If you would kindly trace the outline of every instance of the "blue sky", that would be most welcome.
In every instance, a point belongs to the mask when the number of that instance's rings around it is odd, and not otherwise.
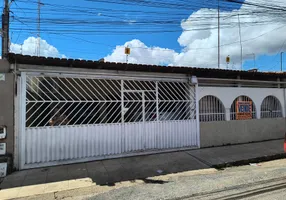
[[[172,33],[154,34],[146,34],[142,33],[127,35],[118,34],[118,35],[111,34],[101,35],[87,35],[72,34],[68,36],[64,36],[46,33],[44,32],[41,33],[41,38],[47,40],[49,44],[54,46],[62,53],[72,58],[97,59],[104,57],[111,52],[116,45],[121,45],[130,40],[134,39],[138,39],[151,46],[157,46],[175,49],[180,49],[177,39],[181,33],[180,31]],[[128,10],[125,5],[109,4],[90,2],[82,0],[78,1],[62,0],[63,1],[49,0],[48,4],[57,4],[71,6],[89,7],[94,9],[95,12],[102,13],[102,10],[96,8],[120,9],[124,9]],[[21,10],[18,10],[18,7],[23,8],[30,8],[37,9],[37,4],[22,3],[20,2],[12,6],[12,11],[14,7],[18,11],[17,16],[21,17],[21,16],[25,17],[25,12]],[[12,42],[20,43],[30,36],[36,36],[36,33],[32,34],[24,31],[20,34],[19,38],[16,42],[19,33],[14,33],[12,32]],[[143,9],[146,11],[156,11],[160,9],[137,6],[131,6],[137,10]],[[26,12],[26,16],[36,19],[37,17],[37,12],[35,9],[34,14]],[[82,12],[82,14],[75,17],[85,19],[86,17]],[[52,17],[51,15],[43,13],[41,17]],[[185,12],[184,16],[187,18],[192,12]],[[68,17],[59,13],[58,17]],[[177,21],[177,27],[180,28],[180,21]],[[44,5],[42,8],[42,13],[46,9]],[[17,21],[15,22],[25,27],[26,26]],[[122,17],[128,20],[128,16],[124,16]],[[84,39],[83,40],[75,39],[73,37]],[[36,24],[31,25],[36,29]],[[90,42],[86,42],[82,40],[92,41]],[[71,16],[67,16],[70,18],[75,18]],[[136,20],[135,18],[130,20]]]
[[[180,53],[184,48],[177,42],[182,33],[181,20],[186,19],[193,13],[203,8],[216,8],[216,1],[201,1],[195,0],[187,1],[186,7],[178,8],[165,8],[135,5],[128,5],[106,3],[82,0],[64,0],[60,1],[56,0],[42,0],[43,3],[41,16],[42,20],[41,26],[42,26],[41,38],[47,41],[47,43],[57,48],[60,53],[70,58],[80,58],[84,59],[97,60],[111,54],[117,45],[123,45],[130,40],[137,39],[149,47],[157,47],[170,49]],[[37,37],[37,7],[36,0],[28,1],[24,0],[20,0],[12,4],[11,9],[11,28],[10,35],[12,43],[21,44],[29,37]],[[243,55],[249,59],[245,60],[243,68],[248,69],[253,68],[255,63],[256,68],[267,71],[280,70],[280,56],[272,52],[273,55],[268,56],[261,53],[255,56],[256,60],[254,63],[252,55]],[[154,20],[166,20],[169,18],[172,24],[162,26],[158,24],[152,25],[138,25],[133,22],[148,22]],[[237,4],[223,4],[222,12],[225,11],[231,12],[232,10],[239,9],[241,5]],[[70,25],[63,25],[68,20],[80,21],[85,21],[85,25],[75,21],[74,27]],[[177,1],[168,0],[164,1],[157,1],[159,2],[185,4],[183,0]],[[104,21],[105,24],[94,24],[98,21]],[[53,24],[53,19],[61,23],[63,24]],[[119,25],[112,25],[121,21],[126,22]],[[212,60],[213,66],[209,67],[215,67],[216,60]],[[172,30],[172,32],[164,32],[159,30]],[[194,66],[190,60],[187,66]],[[127,30],[123,34],[116,31]],[[86,7],[88,12],[83,12]],[[281,49],[285,50],[282,44]],[[141,15],[138,11],[142,11]],[[74,32],[71,30],[78,30]],[[170,13],[169,17],[167,13]],[[105,32],[99,32],[104,30]]]

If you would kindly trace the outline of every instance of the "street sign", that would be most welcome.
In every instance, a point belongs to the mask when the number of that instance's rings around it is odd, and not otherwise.
[[[131,51],[129,47],[125,47],[125,53],[126,55],[130,55]]]
[[[226,59],[226,63],[229,64],[230,62],[230,56],[227,56]]]
[[[245,120],[252,119],[252,101],[237,101],[236,106],[236,120]]]

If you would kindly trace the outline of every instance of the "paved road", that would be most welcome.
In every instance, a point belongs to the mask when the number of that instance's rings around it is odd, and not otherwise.
[[[272,179],[265,181],[258,181],[257,183],[247,184],[243,184],[222,189],[204,192],[203,193],[193,194],[188,197],[183,197],[180,199],[191,200],[195,199],[202,200],[217,199],[222,200],[245,199],[253,199],[258,200],[263,199],[267,200],[278,199],[286,199],[286,188],[285,177],[281,178],[278,178]]]
[[[46,194],[42,196],[37,196],[20,199],[31,200],[39,199],[46,200],[54,199],[77,200],[126,200],[130,199],[135,200],[159,199],[174,200],[235,200],[239,199],[262,200],[274,200],[272,199],[282,200],[286,199],[286,159],[262,163],[261,166],[245,166],[229,168],[219,171],[212,169],[207,169],[159,176],[145,179],[139,181],[131,182],[119,183],[115,186],[95,186],[68,191],[56,192],[52,194]],[[123,187],[117,187],[121,184],[128,184]]]
[[[268,141],[255,143],[236,145],[201,149],[173,152],[142,156],[129,157],[116,159],[97,161],[85,163],[67,165],[27,170],[14,173],[6,177],[0,185],[0,198],[5,199],[18,198],[22,197],[29,198],[37,198],[35,195],[45,196],[45,199],[58,199],[68,196],[78,196],[92,193],[93,194],[106,193],[111,190],[118,189],[124,187],[133,187],[137,185],[143,185],[140,190],[144,191],[144,185],[148,186],[156,186],[161,182],[162,189],[170,187],[177,187],[172,185],[175,183],[179,185],[185,181],[192,185],[196,185],[203,180],[211,184],[215,185],[216,183],[198,176],[191,176],[192,180],[198,178],[197,182],[192,182],[188,179],[189,175],[180,176],[183,173],[194,170],[205,171],[213,166],[218,167],[238,165],[245,163],[262,161],[281,158],[285,158],[286,155],[283,150],[283,140]],[[147,178],[160,175],[168,175],[163,177],[166,181],[154,181]],[[198,190],[199,186],[193,186],[190,190],[188,187],[185,191]],[[178,176],[167,176],[171,173],[176,173]],[[184,183],[179,187],[185,188]],[[203,181],[201,190],[204,190]],[[156,197],[158,192],[154,191]],[[219,180],[219,176],[214,178]],[[178,187],[176,191],[181,190]],[[86,190],[81,189],[82,187]]]
[[[259,199],[266,200],[281,200],[279,199],[283,200],[286,199],[286,189],[282,189],[282,190],[270,192],[265,194],[257,195],[251,198],[247,198],[250,200],[261,200]]]
[[[151,180],[145,184],[127,188],[123,188],[98,195],[82,198],[91,200],[126,199],[167,199],[171,200],[176,199],[182,199],[191,200],[195,199],[204,200],[209,199],[225,200],[242,199],[272,199],[286,199],[286,159],[264,163],[259,166],[249,166],[235,167],[209,174],[172,177],[163,179]]]

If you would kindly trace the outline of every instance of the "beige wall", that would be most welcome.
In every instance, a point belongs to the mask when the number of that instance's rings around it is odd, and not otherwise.
[[[1,143],[4,142],[6,143],[7,153],[9,154],[13,154],[14,148],[14,96],[15,92],[14,83],[14,74],[9,72],[10,68],[8,62],[4,60],[0,60],[0,72],[1,74],[5,74],[5,81],[0,81],[0,126],[6,126],[7,128],[7,136],[5,140],[0,140]]]
[[[262,119],[254,120],[230,121],[208,122],[204,122],[200,123],[200,127],[201,147],[222,146],[222,145],[233,144],[246,143],[250,142],[267,140],[274,139],[279,139],[283,138],[286,131],[285,128],[285,118],[277,118],[275,119]]]

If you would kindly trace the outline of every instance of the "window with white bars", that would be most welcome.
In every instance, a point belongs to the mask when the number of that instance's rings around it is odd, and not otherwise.
[[[225,108],[221,101],[217,97],[208,95],[210,96],[206,96],[200,99],[199,104],[199,110],[200,120],[201,122],[218,121],[224,121],[225,119]]]
[[[251,108],[250,115],[251,113],[250,119],[256,119],[256,110],[255,105],[251,98],[250,98],[247,96],[240,96],[236,98],[233,102],[231,106],[230,113],[230,120],[243,120],[243,118],[238,118],[237,115],[237,102],[249,102],[247,103],[251,104]]]
[[[195,119],[196,112],[195,105],[195,93],[194,86],[186,82],[149,81],[127,80],[101,79],[66,77],[40,76],[34,76],[26,75],[26,127],[58,126],[92,124],[119,123],[129,123],[155,121],[184,120]]]
[[[104,80],[80,78],[47,77],[45,76],[27,76],[26,86],[27,84],[26,97],[26,123],[27,127],[51,126],[68,125],[90,124],[99,123],[116,123],[121,122],[121,86],[120,80]]]
[[[263,101],[261,107],[261,118],[279,118],[283,116],[282,111],[282,107],[280,102],[276,97],[272,96],[267,96]]]
[[[159,112],[158,120],[160,121],[177,120],[183,120],[194,119],[196,115],[195,106],[195,91],[191,89],[194,87],[188,84],[190,83],[182,82],[158,82],[158,114]]]

